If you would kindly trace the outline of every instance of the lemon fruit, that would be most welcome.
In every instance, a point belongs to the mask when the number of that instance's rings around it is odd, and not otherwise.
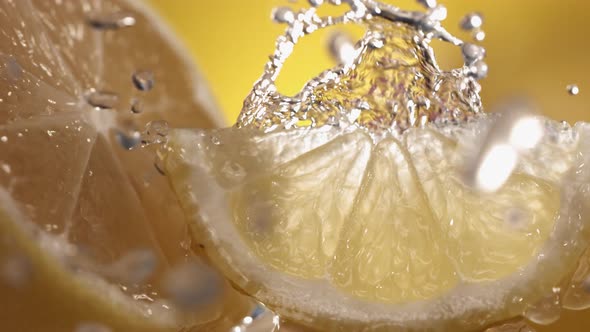
[[[510,125],[539,123],[539,141],[528,145],[526,136],[534,136],[534,131],[505,131],[510,115],[491,116],[480,113],[477,83],[458,72],[440,72],[419,32],[408,25],[375,19],[357,48],[358,53],[352,64],[325,71],[293,98],[280,95],[273,84],[284,59],[281,49],[292,49],[288,38],[309,21],[295,22],[277,44],[278,50],[248,98],[236,127],[217,130],[173,130],[163,151],[165,169],[187,215],[194,221],[196,237],[205,238],[209,256],[235,285],[288,319],[322,330],[363,331],[466,331],[479,330],[521,314],[538,323],[554,318],[552,297],[560,295],[559,285],[569,279],[587,243],[588,197],[588,125],[582,123],[572,128],[550,120],[531,116]],[[477,170],[486,174],[476,186],[464,180],[461,169],[470,168],[469,151],[484,154]],[[507,166],[511,172],[493,189],[487,181],[496,180]],[[481,138],[511,135],[479,146]]]
[[[0,327],[8,331],[75,331],[101,327],[106,331],[176,331],[180,329],[228,329],[249,310],[250,303],[230,287],[201,257],[199,243],[190,236],[183,213],[166,179],[154,166],[154,152],[140,146],[140,133],[150,121],[148,140],[165,134],[165,121],[174,126],[187,125],[206,128],[221,125],[222,121],[205,84],[171,33],[149,9],[136,1],[5,1],[0,4],[0,269]]]

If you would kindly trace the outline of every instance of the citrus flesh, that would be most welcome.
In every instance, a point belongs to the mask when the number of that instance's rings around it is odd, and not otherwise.
[[[250,308],[249,302],[230,287],[201,257],[199,243],[189,235],[184,215],[168,182],[154,166],[154,151],[139,148],[139,134],[150,120],[164,120],[173,126],[186,125],[205,128],[220,125],[222,121],[204,83],[178,43],[147,7],[134,1],[73,1],[7,1],[0,4],[0,91],[0,192],[2,240],[0,256],[1,329],[20,331],[72,331],[85,324],[99,324],[116,331],[177,330],[181,328],[227,329]],[[173,271],[186,264],[198,265],[204,277],[196,287],[202,290],[201,302],[187,307],[176,303],[166,282]],[[153,77],[152,88],[136,88],[132,79],[133,74],[148,71]]]
[[[457,172],[462,164],[461,145],[472,142],[494,122],[494,116],[483,116],[464,124],[410,129],[398,137],[391,137],[375,142],[363,130],[329,127],[278,130],[266,133],[246,128],[209,131],[178,130],[171,133],[165,166],[187,214],[196,220],[196,232],[207,238],[210,255],[234,283],[284,316],[312,326],[349,329],[420,329],[467,330],[481,328],[494,322],[519,315],[570,274],[585,245],[584,233],[588,174],[579,171],[589,154],[584,138],[590,133],[584,124],[562,132],[560,124],[544,119],[547,134],[539,146],[521,158],[518,168],[499,191],[485,195],[464,184]],[[519,218],[509,217],[516,210]]]

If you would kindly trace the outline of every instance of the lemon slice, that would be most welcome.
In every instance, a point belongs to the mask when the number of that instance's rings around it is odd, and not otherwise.
[[[190,236],[182,210],[167,180],[154,166],[154,151],[140,148],[140,134],[151,120],[154,140],[165,134],[164,121],[177,126],[181,124],[207,128],[219,125],[223,122],[205,84],[172,34],[150,10],[138,1],[3,1],[0,5],[0,207],[0,331],[85,331],[98,326],[107,331],[228,330],[249,310],[250,302],[231,288],[216,271],[208,267],[198,241]]]
[[[589,174],[583,167],[589,157],[588,126],[583,124],[563,131],[561,125],[544,119],[546,134],[539,145],[522,156],[516,170],[498,192],[483,194],[466,185],[458,174],[464,162],[462,151],[497,120],[495,116],[480,116],[466,123],[410,129],[401,134],[374,140],[363,130],[353,126],[345,128],[329,126],[262,132],[245,128],[208,131],[178,130],[171,133],[165,165],[187,214],[195,221],[197,232],[208,238],[211,257],[237,286],[285,316],[311,326],[346,330],[435,329],[453,331],[481,328],[500,320],[520,315],[571,273],[586,243],[581,229],[586,228]]]

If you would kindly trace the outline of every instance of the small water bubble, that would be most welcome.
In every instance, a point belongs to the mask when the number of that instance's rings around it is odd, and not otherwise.
[[[115,136],[118,142],[123,148],[127,150],[131,150],[139,146],[141,142],[141,135],[139,132],[135,131],[130,134],[127,134],[122,131],[119,130],[115,132]]]
[[[86,93],[86,99],[89,104],[94,107],[98,109],[114,109],[118,103],[119,99],[118,95],[114,93],[103,91],[99,91],[92,89]]]
[[[574,96],[578,95],[580,91],[578,85],[574,84],[569,84],[571,85],[567,85],[566,89],[570,95]]]
[[[461,19],[460,24],[461,29],[468,31],[481,28],[484,22],[482,14],[477,12],[473,12],[466,15]]]
[[[343,31],[337,31],[332,34],[328,40],[328,48],[331,55],[334,60],[341,64],[346,65],[351,65],[355,57],[356,50],[355,49],[355,44],[353,40],[349,34]]]
[[[316,7],[317,7],[323,4],[324,2],[324,0],[308,0],[311,6]]]
[[[33,268],[29,259],[25,256],[17,255],[5,258],[0,262],[0,278],[6,283],[12,287],[19,288],[24,286],[30,281],[33,272]]]
[[[165,277],[163,286],[166,292],[178,306],[186,310],[192,310],[208,304],[221,293],[221,281],[213,270],[200,262],[193,261],[178,266],[172,269]]]
[[[80,323],[75,329],[74,332],[112,332],[112,329],[105,325],[100,323],[90,322]]]
[[[46,133],[49,137],[52,137],[57,134],[57,131],[55,130],[47,130]]]
[[[161,120],[155,120],[150,122],[146,125],[145,130],[141,136],[141,141],[143,145],[158,144],[164,143],[169,132],[169,126],[167,121]]]
[[[136,114],[143,112],[143,102],[140,100],[136,98],[134,98],[131,103],[131,111]]]
[[[295,14],[291,8],[285,7],[278,7],[273,9],[272,14],[272,18],[274,22],[279,23],[293,23],[295,20]]]
[[[154,87],[155,81],[154,75],[152,71],[146,70],[140,70],[135,72],[132,76],[132,81],[137,90],[144,91],[149,91]]]
[[[88,17],[88,24],[94,28],[101,30],[114,30],[127,27],[130,27],[136,24],[136,20],[133,14],[128,12],[120,11],[119,12],[107,13],[94,13]]]
[[[6,136],[1,136],[0,138],[0,142],[6,143],[7,141],[8,143],[8,137]]]
[[[431,9],[435,8],[437,5],[437,1],[435,0],[417,0],[417,2],[421,5],[426,8]]]

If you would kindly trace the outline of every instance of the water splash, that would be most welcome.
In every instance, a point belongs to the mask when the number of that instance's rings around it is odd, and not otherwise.
[[[341,16],[333,17],[319,17],[317,9],[323,2],[311,1],[314,7],[293,12],[293,21],[285,8],[274,12],[275,21],[278,14],[288,26],[286,33],[277,40],[275,52],[266,66],[263,74],[246,100],[236,127],[253,127],[268,131],[278,128],[286,128],[329,125],[347,126],[352,125],[367,130],[376,140],[389,133],[397,134],[411,127],[419,126],[429,122],[462,121],[482,110],[479,94],[480,87],[476,80],[485,77],[488,67],[483,60],[486,51],[476,45],[463,47],[466,61],[464,66],[450,71],[441,70],[435,60],[432,49],[429,45],[432,39],[439,39],[461,47],[465,43],[447,32],[441,25],[446,16],[446,9],[430,1],[426,3],[427,11],[404,11],[396,7],[369,0],[346,0],[337,2],[349,6],[350,10]],[[285,62],[300,39],[316,30],[343,23],[356,23],[366,25],[369,30],[347,57],[351,58],[335,68],[324,72],[306,84],[297,95],[290,97],[278,92],[275,82]]]

